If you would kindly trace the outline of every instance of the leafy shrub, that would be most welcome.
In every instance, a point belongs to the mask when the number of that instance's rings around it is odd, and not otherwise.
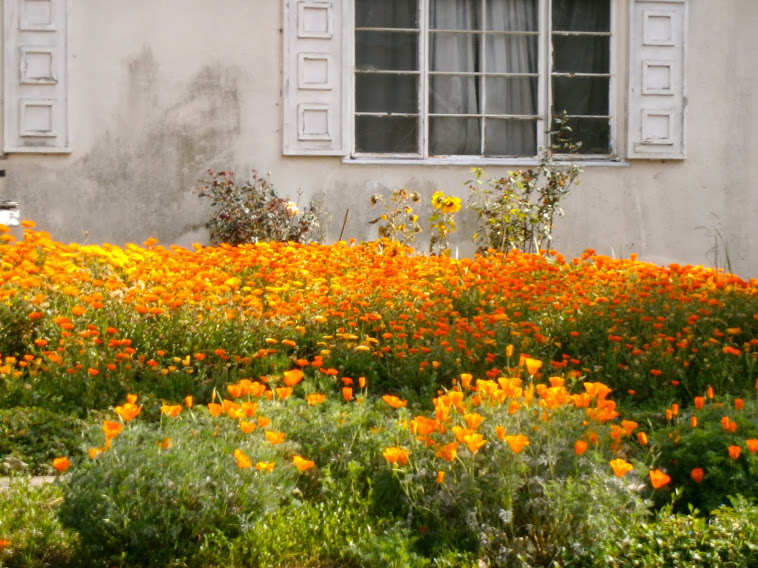
[[[233,172],[216,172],[209,170],[209,177],[199,191],[199,195],[212,198],[213,215],[207,224],[212,242],[217,244],[224,243],[235,245],[268,241],[282,241],[305,242],[318,239],[320,227],[316,206],[311,203],[301,212],[295,202],[279,197],[273,185],[268,178],[261,177],[254,169],[251,181],[239,184],[235,181]]]
[[[496,381],[479,381],[464,401],[463,393],[454,391],[435,399],[435,419],[418,416],[409,422],[407,415],[401,414],[400,446],[408,453],[398,458],[388,450],[384,456],[392,463],[408,501],[411,526],[422,533],[419,546],[431,557],[454,552],[475,553],[493,566],[552,566],[557,559],[568,562],[591,558],[598,546],[616,538],[624,531],[613,520],[617,515],[631,520],[646,510],[631,482],[614,477],[607,461],[611,458],[609,426],[602,420],[586,420],[595,410],[574,407],[574,400],[562,386],[519,387],[518,379],[502,379],[498,388]],[[595,440],[582,456],[575,453],[576,440]],[[603,398],[597,398],[597,407],[609,408]]]
[[[203,408],[175,419],[165,419],[160,428],[134,421],[128,424],[110,449],[72,469],[60,513],[63,524],[79,532],[86,557],[101,561],[120,559],[128,565],[164,566],[173,561],[193,558],[205,536],[219,533],[232,540],[264,517],[293,500],[295,468],[277,467],[273,472],[257,471],[255,467],[239,469],[232,454],[238,447],[247,455],[267,461],[283,452],[280,446],[271,446],[259,437],[246,437],[229,421],[212,422]],[[163,447],[166,438],[170,438],[170,447]]]
[[[24,472],[34,475],[49,475],[55,472],[50,464],[54,458],[73,453],[81,442],[81,434],[84,424],[79,418],[59,414],[42,408],[17,407],[10,409],[0,409],[0,465],[4,457],[11,456],[27,464],[28,468]]]
[[[62,568],[79,566],[81,559],[78,554],[77,539],[74,531],[64,528],[59,521],[57,515],[58,509],[62,501],[63,489],[60,484],[46,484],[32,487],[27,478],[15,478],[7,489],[0,491],[0,540],[8,541],[6,546],[0,546],[0,565],[9,568],[37,568],[47,566]]]
[[[473,238],[479,246],[477,251],[482,252],[492,249],[505,253],[515,248],[525,252],[536,252],[551,245],[554,216],[563,214],[560,204],[561,199],[568,194],[572,185],[577,182],[581,170],[572,163],[567,166],[557,165],[554,155],[555,149],[571,153],[577,148],[568,142],[569,129],[564,119],[556,119],[557,127],[554,149],[543,152],[539,166],[535,169],[521,170],[510,172],[505,176],[484,180],[485,172],[480,168],[474,168],[475,179],[467,182],[472,192],[467,207],[478,213],[479,229]]]
[[[684,512],[693,507],[705,513],[727,504],[729,496],[739,494],[752,499],[758,499],[758,454],[748,449],[745,440],[758,440],[758,404],[755,400],[744,401],[744,409],[737,411],[733,405],[708,399],[701,411],[691,406],[654,429],[651,452],[659,455],[658,462],[667,472],[680,491],[674,507],[676,511]],[[740,447],[740,452],[736,460],[730,457],[729,446]],[[692,476],[692,471],[697,468],[702,469],[703,477],[698,483]],[[662,506],[669,498],[664,492],[657,495],[657,505]],[[734,427],[725,428],[723,422],[725,416]],[[690,421],[694,415],[698,425],[693,428]]]
[[[618,541],[602,555],[596,558],[595,567],[635,567],[656,568],[663,566],[674,568],[706,567],[711,568],[739,568],[758,565],[758,507],[741,497],[731,498],[731,506],[723,505],[713,512],[709,519],[693,514],[673,514],[670,505],[659,511],[653,520],[629,525],[630,536],[622,541]]]

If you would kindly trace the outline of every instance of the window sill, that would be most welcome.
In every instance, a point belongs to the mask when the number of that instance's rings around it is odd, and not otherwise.
[[[346,157],[341,161],[345,164],[380,165],[446,166],[467,166],[471,167],[484,166],[524,167],[540,165],[540,160],[533,158],[515,158],[509,159],[495,158],[440,157],[423,159],[385,156],[379,157],[358,156],[360,157]],[[572,161],[557,159],[552,163],[560,166],[575,165],[579,167],[627,167],[631,165],[628,161],[615,158],[602,159],[598,158],[589,158],[584,160],[580,159]]]

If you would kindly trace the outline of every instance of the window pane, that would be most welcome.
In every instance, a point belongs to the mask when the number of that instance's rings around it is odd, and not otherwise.
[[[429,0],[429,25],[430,29],[466,30],[477,30],[481,29],[480,0]]]
[[[553,0],[552,17],[552,26],[554,31],[577,31],[610,32],[610,0]]]
[[[564,112],[576,115],[609,115],[609,79],[605,77],[553,77],[553,108],[556,114]]]
[[[485,143],[484,154],[488,156],[533,156],[537,154],[536,142],[537,136],[537,120],[495,119],[487,118],[485,122]]]
[[[609,66],[610,38],[593,36],[553,36],[553,57],[554,71],[559,72],[592,73],[609,73]]]
[[[430,76],[429,111],[435,114],[479,114],[479,99],[478,78],[473,76],[434,76]]]
[[[486,10],[486,29],[498,31],[538,31],[538,0],[488,0]]]
[[[573,143],[582,143],[578,151],[579,154],[610,154],[610,127],[608,119],[600,118],[568,118],[567,125],[572,129],[567,138]],[[566,148],[559,148],[556,151],[566,151]]]
[[[360,70],[418,70],[418,56],[417,52],[418,34],[413,32],[385,32],[355,31],[355,50],[356,68]]]
[[[418,153],[418,119],[411,117],[389,117],[355,116],[356,142],[356,151],[366,153]]]
[[[481,146],[480,120],[464,118],[441,118],[431,117],[429,121],[429,155],[481,155]]]
[[[375,0],[356,0],[355,9],[356,27],[393,28],[418,28],[418,5],[417,0],[383,0],[379,3]]]
[[[480,69],[480,39],[479,34],[439,33],[430,33],[429,44],[429,63],[431,71],[474,72]]]
[[[493,34],[486,36],[486,69],[488,73],[538,73],[538,36],[526,35],[507,35]]]
[[[418,77],[413,75],[374,74],[356,73],[356,96],[355,103],[357,112],[379,112],[418,113]]]
[[[488,77],[484,78],[486,97],[485,114],[506,114],[533,115],[537,114],[538,78],[510,77]]]

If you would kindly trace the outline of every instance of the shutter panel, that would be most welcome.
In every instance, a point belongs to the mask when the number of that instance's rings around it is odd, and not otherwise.
[[[343,64],[345,45],[343,26],[346,10],[346,0],[285,0],[283,20],[283,153],[287,155],[346,155],[345,117],[346,101],[344,89]]]
[[[633,0],[631,4],[629,66],[628,157],[646,159],[684,159],[686,155],[686,124],[687,90],[685,71],[687,34],[687,0]]]
[[[70,152],[68,97],[68,78],[69,56],[68,38],[69,18],[69,0],[4,0],[3,8],[4,30],[4,152]]]

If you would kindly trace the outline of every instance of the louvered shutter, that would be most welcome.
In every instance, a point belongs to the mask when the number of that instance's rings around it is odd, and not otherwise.
[[[4,0],[4,152],[70,152],[68,97],[68,74],[69,58],[68,37],[70,0]]]
[[[687,0],[632,0],[630,19],[628,139],[628,157],[634,159],[684,159],[686,155],[686,124],[687,96],[685,71],[687,40]]]
[[[343,73],[343,55],[346,48],[343,27],[347,4],[346,0],[285,0],[283,20],[283,153],[287,155],[342,155],[346,154],[345,117],[346,112]]]

